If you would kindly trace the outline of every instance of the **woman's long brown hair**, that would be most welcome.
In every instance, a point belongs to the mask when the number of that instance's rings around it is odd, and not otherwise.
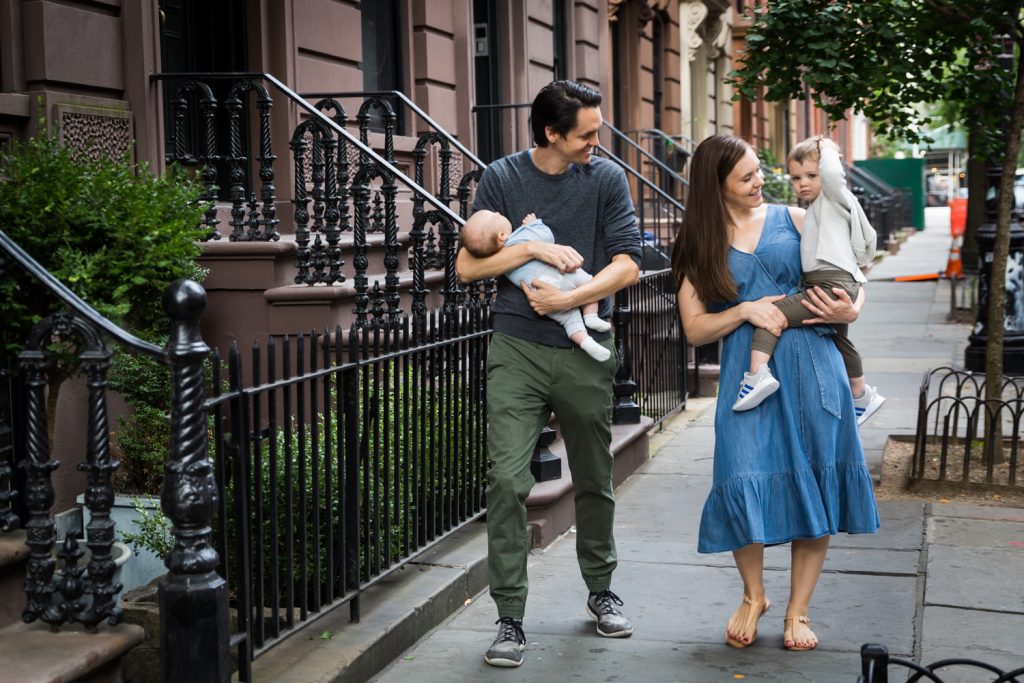
[[[723,197],[725,180],[742,157],[752,148],[744,141],[728,135],[716,135],[706,139],[699,144],[691,161],[690,180],[685,216],[673,247],[672,266],[677,288],[681,287],[684,277],[690,281],[701,301],[707,304],[727,302],[737,298],[737,289],[727,265],[729,243],[728,216]]]

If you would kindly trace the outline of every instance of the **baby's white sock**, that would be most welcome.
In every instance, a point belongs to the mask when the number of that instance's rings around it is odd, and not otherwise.
[[[596,313],[583,316],[585,326],[589,329],[600,332],[605,332],[611,329],[611,324],[602,319]]]
[[[599,362],[605,362],[610,356],[612,352],[601,345],[591,337],[587,336],[582,342],[580,346],[586,353]]]

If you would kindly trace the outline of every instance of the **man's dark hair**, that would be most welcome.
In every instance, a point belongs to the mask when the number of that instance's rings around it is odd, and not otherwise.
[[[599,91],[572,80],[561,80],[552,82],[540,90],[532,103],[530,119],[535,143],[538,147],[544,147],[548,145],[545,129],[549,127],[559,134],[564,136],[577,125],[577,112],[582,108],[600,107],[602,96]]]

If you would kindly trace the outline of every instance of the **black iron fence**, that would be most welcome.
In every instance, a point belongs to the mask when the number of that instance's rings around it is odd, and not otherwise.
[[[920,681],[928,681],[939,683],[968,680],[975,681],[989,681],[989,683],[1024,683],[1024,667],[1006,671],[988,663],[966,658],[953,658],[937,661],[928,665],[920,665],[908,660],[890,656],[886,647],[879,644],[864,644],[861,649],[861,658],[862,670],[857,683],[889,683],[890,668],[897,668],[901,670],[897,680],[913,683]],[[943,679],[939,676],[940,671],[944,675],[952,675],[956,677]]]
[[[212,374],[228,387],[207,400],[215,434],[214,463],[220,497],[216,529],[221,570],[237,603],[238,629],[249,636],[240,640],[240,680],[250,680],[249,661],[262,650],[334,607],[348,602],[354,619],[359,619],[359,593],[450,532],[482,514],[486,450],[485,366],[490,330],[488,305],[484,302],[449,312],[440,309],[419,320],[378,318],[366,329],[340,330],[269,341],[245,354],[233,347],[225,363],[215,356]],[[244,369],[252,376],[251,385],[243,382]]]
[[[910,482],[912,487],[920,489],[939,481],[943,486],[996,491],[1024,488],[1024,474],[1020,454],[1022,444],[1021,419],[1024,414],[1024,378],[1004,376],[998,399],[985,400],[985,375],[943,367],[925,373],[919,393],[918,420]]]
[[[856,195],[877,235],[877,249],[885,249],[890,242],[896,239],[897,232],[910,225],[909,204],[904,192],[893,187],[877,176],[863,168],[850,164],[846,168],[852,192]]]
[[[658,424],[675,412],[686,407],[687,383],[686,372],[688,347],[679,317],[674,278],[670,269],[642,274],[638,284],[626,289],[626,297],[632,317],[630,328],[630,348],[632,352],[632,367],[637,386],[636,400],[643,414],[649,416]]]

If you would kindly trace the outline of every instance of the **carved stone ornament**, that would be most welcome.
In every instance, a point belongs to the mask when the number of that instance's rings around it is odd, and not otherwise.
[[[104,157],[117,160],[122,159],[131,152],[134,136],[132,122],[132,115],[130,111],[65,104],[56,104],[56,110],[60,142],[76,156],[95,160]]]
[[[701,1],[685,3],[682,7],[681,27],[687,62],[694,61],[697,51],[704,42],[698,28],[708,15],[708,7]]]

